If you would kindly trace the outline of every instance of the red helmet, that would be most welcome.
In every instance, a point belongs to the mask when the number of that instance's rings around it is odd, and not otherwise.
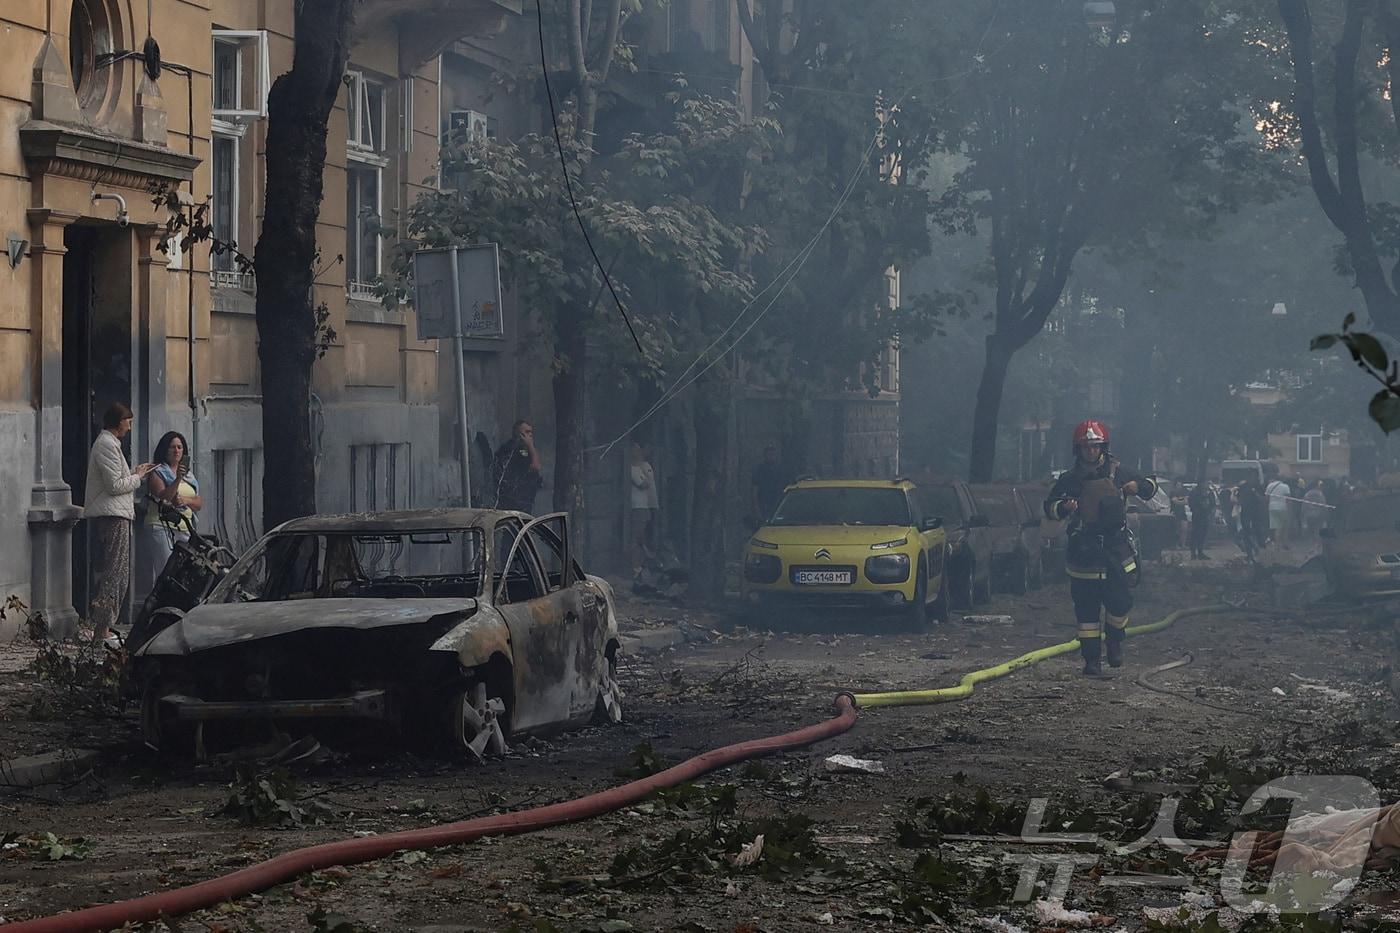
[[[1102,422],[1093,419],[1081,422],[1075,429],[1073,435],[1073,444],[1076,448],[1086,445],[1095,444],[1108,445],[1109,437],[1109,432],[1107,428]]]

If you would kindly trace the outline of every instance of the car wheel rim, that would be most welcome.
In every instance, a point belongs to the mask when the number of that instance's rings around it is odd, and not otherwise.
[[[479,761],[489,755],[505,754],[508,750],[499,718],[505,713],[505,704],[500,698],[488,696],[487,686],[483,681],[460,693],[458,698],[461,741],[466,751]]]
[[[599,699],[600,706],[607,720],[612,723],[620,723],[623,719],[621,700],[623,693],[621,688],[616,679],[616,657],[611,655],[608,658]]]

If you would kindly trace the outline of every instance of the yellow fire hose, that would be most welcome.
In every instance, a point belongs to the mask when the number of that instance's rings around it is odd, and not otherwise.
[[[965,674],[956,686],[931,689],[854,694],[858,708],[922,705],[927,705],[960,700],[970,696],[978,683],[1004,677],[1015,671],[1079,649],[1081,643],[1076,639],[1028,652],[1009,661]],[[1130,636],[1144,635],[1161,631],[1181,620],[1197,616],[1247,611],[1234,606],[1223,604],[1179,610],[1154,623],[1128,627],[1125,632]]]

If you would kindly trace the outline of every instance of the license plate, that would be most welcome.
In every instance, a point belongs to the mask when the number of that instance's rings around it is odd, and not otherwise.
[[[848,569],[841,570],[795,570],[792,574],[793,583],[799,585],[848,585],[853,583],[854,577],[853,571]]]

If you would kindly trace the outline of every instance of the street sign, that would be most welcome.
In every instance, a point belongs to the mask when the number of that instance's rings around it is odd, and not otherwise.
[[[460,296],[461,337],[473,339],[504,340],[498,249],[495,243],[473,246],[419,250],[414,252],[415,307],[418,324],[418,339],[444,339],[457,336],[452,277],[453,252],[456,251],[457,292]]]

